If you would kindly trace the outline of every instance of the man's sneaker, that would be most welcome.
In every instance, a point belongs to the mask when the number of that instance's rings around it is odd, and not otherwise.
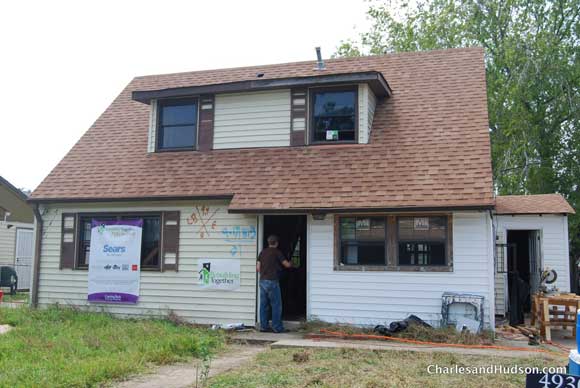
[[[290,331],[287,329],[283,329],[280,331],[273,330],[271,331],[278,334],[279,333],[286,333]]]
[[[266,333],[273,332],[273,330],[269,328],[265,329],[260,329],[259,331],[263,333]]]

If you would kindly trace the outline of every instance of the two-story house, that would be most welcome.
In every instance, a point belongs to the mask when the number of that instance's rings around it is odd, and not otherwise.
[[[480,48],[463,49],[327,60],[138,77],[129,84],[33,193],[37,228],[33,305],[45,306],[53,303],[96,306],[124,316],[164,315],[170,311],[187,320],[202,323],[240,322],[255,325],[258,305],[256,257],[270,233],[280,236],[282,250],[296,265],[281,278],[285,320],[313,319],[360,324],[382,323],[415,314],[436,325],[441,319],[443,293],[450,292],[481,296],[485,324],[492,327],[495,313],[505,313],[509,287],[502,254],[498,265],[497,243],[506,244],[511,228],[529,232],[517,241],[542,237],[554,248],[550,256],[528,255],[528,267],[540,268],[547,264],[558,269],[560,289],[568,289],[567,213],[574,211],[560,196],[525,197],[526,207],[519,198],[506,198],[499,214],[493,192],[483,52]],[[139,299],[126,304],[103,304],[86,298],[93,221],[143,219]]]

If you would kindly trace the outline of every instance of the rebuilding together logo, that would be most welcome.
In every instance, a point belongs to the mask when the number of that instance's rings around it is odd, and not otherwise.
[[[231,272],[219,272],[211,271],[211,262],[203,263],[202,268],[199,272],[199,279],[204,286],[208,286],[212,284],[217,285],[233,285],[235,281],[239,280],[239,275]]]

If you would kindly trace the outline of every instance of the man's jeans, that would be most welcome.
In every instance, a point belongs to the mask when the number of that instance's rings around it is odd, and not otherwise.
[[[260,324],[262,330],[269,330],[270,313],[272,320],[272,330],[276,332],[282,332],[284,329],[281,318],[282,312],[282,305],[280,285],[278,280],[260,280],[259,284],[260,288]]]

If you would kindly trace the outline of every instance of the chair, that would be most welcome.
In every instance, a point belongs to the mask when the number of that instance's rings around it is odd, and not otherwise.
[[[17,290],[18,281],[18,277],[16,272],[13,267],[3,266],[0,269],[0,287],[6,287],[10,288],[10,295],[15,295]]]

